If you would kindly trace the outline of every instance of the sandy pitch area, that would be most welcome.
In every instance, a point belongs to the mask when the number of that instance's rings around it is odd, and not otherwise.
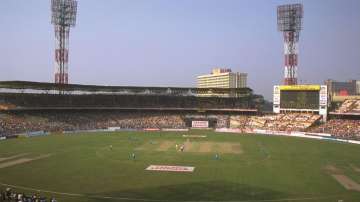
[[[173,149],[175,150],[176,148],[176,143],[178,146],[178,151],[183,144],[184,148],[184,152],[205,153],[211,153],[232,154],[239,154],[243,153],[240,143],[224,142],[202,141],[190,141],[188,138],[185,142],[181,143],[180,143],[176,141],[171,141],[167,140],[161,141],[156,145],[151,145],[147,143],[136,148],[136,150],[148,150],[165,151],[169,151]]]
[[[352,165],[350,165],[353,170],[357,172],[360,172],[360,168],[356,166],[351,164]]]
[[[32,161],[41,159],[46,158],[47,158],[52,155],[50,154],[45,154],[47,155],[43,155],[33,158],[24,158],[16,159],[11,161],[3,162],[5,163],[0,163],[0,169],[3,168],[9,167],[21,164],[27,163]]]
[[[328,165],[324,167],[328,174],[329,174],[339,183],[346,189],[349,190],[359,191],[360,193],[360,184],[359,184],[350,178],[345,175],[344,175],[342,170],[333,165]]]
[[[360,193],[360,184],[357,183],[350,178],[344,175],[341,175],[335,174],[331,176],[334,177],[342,186],[348,190],[350,190],[359,191]]]
[[[176,144],[175,141],[162,141],[160,145],[155,149],[158,151],[166,151],[172,147]]]
[[[28,153],[22,153],[24,154],[19,154],[7,157],[4,157],[0,158],[0,162],[9,160],[21,157],[28,155]]]

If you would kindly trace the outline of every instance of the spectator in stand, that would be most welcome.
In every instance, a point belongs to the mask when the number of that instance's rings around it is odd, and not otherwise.
[[[359,139],[360,141],[360,120],[339,119],[331,119],[324,124],[319,126],[312,129],[311,128],[311,132],[326,133],[331,134],[335,137],[345,139]]]
[[[314,124],[320,119],[320,116],[315,114],[301,113],[290,113],[288,114],[267,115],[263,116],[252,116],[248,117],[240,116],[232,116],[230,119],[230,127],[235,128],[239,128],[245,130],[260,129],[264,130],[283,131],[304,131]]]
[[[82,130],[105,129],[109,127],[118,127],[126,129],[165,128],[181,129],[186,127],[185,121],[188,114],[180,112],[133,112],[111,111],[61,111],[21,112],[0,114],[0,134],[7,136],[15,134],[38,131],[47,131],[52,132]],[[249,130],[259,129],[277,131],[305,131],[330,133],[337,137],[352,139],[360,139],[360,120],[355,120],[333,119],[326,123],[318,126],[314,126],[321,117],[319,115],[306,113],[290,113],[288,114],[282,114],[258,116],[246,116],[238,115],[234,116],[222,115],[189,115],[192,116],[216,119],[216,128],[234,128],[239,129],[245,132]]]
[[[336,111],[337,113],[341,113],[345,114],[350,113],[360,113],[360,99],[348,99],[347,101],[346,99]]]
[[[115,127],[136,129],[149,128],[185,128],[186,126],[181,113],[157,113],[151,112],[147,113],[143,112],[136,112],[132,113],[126,112],[110,112],[87,111],[83,112],[53,112],[27,113],[7,114],[0,116],[0,134],[8,134],[6,135],[38,131],[61,131],[103,129],[110,127]]]

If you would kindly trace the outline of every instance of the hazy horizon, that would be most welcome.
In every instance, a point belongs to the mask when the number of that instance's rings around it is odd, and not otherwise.
[[[283,82],[283,34],[277,31],[276,10],[277,5],[292,3],[302,3],[304,7],[303,29],[300,34],[299,51],[299,83],[314,83],[321,84],[329,78],[341,81],[352,79],[360,79],[360,11],[360,0],[301,0],[297,1],[285,0],[246,0],[239,1],[235,0],[219,1],[215,0],[181,1],[168,1],[164,0],[142,1],[109,0],[105,2],[93,0],[79,0],[76,26],[70,30],[69,83],[103,85],[196,87],[196,76],[209,73],[213,67],[230,68],[235,71],[248,73],[248,86],[258,94],[264,95],[266,99],[272,99],[272,86]],[[0,23],[2,27],[0,34],[0,80],[19,80],[49,82],[54,82],[54,29],[51,23],[50,1],[30,0],[26,1],[14,0],[2,0],[0,4]]]

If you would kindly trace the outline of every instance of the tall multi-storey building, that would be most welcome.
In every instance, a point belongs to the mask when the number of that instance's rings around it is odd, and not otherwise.
[[[232,72],[231,69],[216,68],[212,70],[211,74],[203,75],[197,77],[197,87],[200,88],[246,88],[247,86],[247,75],[246,73]],[[207,95],[210,96],[225,96],[230,97],[235,96],[237,95],[229,95],[231,94],[223,95],[218,95],[214,93],[215,94]]]

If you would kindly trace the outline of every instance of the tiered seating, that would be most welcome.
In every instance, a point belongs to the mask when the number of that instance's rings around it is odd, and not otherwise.
[[[248,120],[248,116],[230,116],[230,128],[245,128],[245,127],[247,124]]]
[[[55,112],[36,112],[8,114],[1,114],[0,119],[0,134],[4,135],[17,134],[26,132],[41,131],[47,131],[51,132],[56,131],[79,130],[106,129],[109,127],[116,127],[136,129],[149,128],[185,128],[185,122],[181,113],[174,114],[170,113],[140,112],[131,112],[105,111],[89,111],[73,112],[69,111]]]
[[[137,109],[146,108],[185,108],[189,109],[200,108],[223,109],[255,109],[256,102],[251,96],[236,98],[208,97],[184,96],[151,95],[86,95],[88,94],[80,95],[43,94],[0,93],[0,106],[13,106],[19,108],[29,108],[33,109],[44,108],[133,108]]]
[[[279,131],[304,131],[311,126],[320,119],[320,116],[315,114],[291,113],[287,114],[268,115],[262,116],[252,116],[248,118],[243,117],[239,116],[232,116],[230,119],[230,127],[236,128],[253,129],[259,129]],[[241,123],[243,124],[236,124]]]
[[[343,138],[360,139],[360,120],[340,119],[332,119],[330,120],[324,124],[319,126],[312,129],[310,130],[313,132],[324,133],[328,133],[333,135],[336,137]]]
[[[348,99],[347,101],[346,99],[336,111],[338,113],[360,113],[360,99]]]

